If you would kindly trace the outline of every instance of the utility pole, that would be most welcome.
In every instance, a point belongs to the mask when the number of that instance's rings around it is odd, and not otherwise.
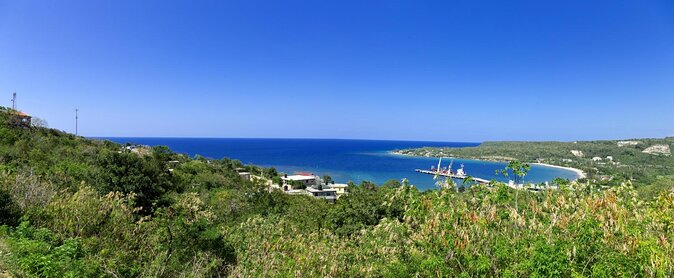
[[[16,110],[16,96],[17,96],[16,92],[13,92],[12,101],[12,109],[15,110]]]
[[[78,134],[78,113],[79,109],[76,108],[75,111],[76,128],[75,133],[77,137]]]

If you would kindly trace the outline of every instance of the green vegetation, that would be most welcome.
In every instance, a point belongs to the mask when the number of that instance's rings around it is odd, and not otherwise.
[[[452,157],[509,162],[515,160],[530,163],[544,163],[580,169],[586,173],[588,180],[595,184],[603,186],[616,186],[629,181],[646,197],[655,197],[657,193],[670,188],[674,185],[674,159],[668,151],[674,148],[674,137],[659,139],[643,139],[621,140],[565,142],[486,142],[476,147],[458,148],[434,148],[430,147],[395,151],[400,154],[439,157]],[[667,147],[663,149],[657,149],[658,146]]]
[[[509,163],[502,171],[501,169],[501,174],[507,177],[510,177],[510,170],[513,174],[513,177],[515,184],[522,184],[524,178],[530,169],[530,165],[525,163],[521,163],[520,161],[514,160]],[[519,212],[518,198],[518,194],[520,190],[516,190],[515,195],[515,209]]]
[[[0,112],[0,277],[210,277],[217,276],[268,277],[426,277],[430,276],[581,277],[671,277],[674,273],[674,192],[671,188],[651,198],[642,198],[629,182],[603,190],[593,182],[570,183],[560,180],[561,190],[537,192],[518,192],[502,184],[475,185],[460,193],[448,188],[422,192],[404,182],[390,181],[380,187],[368,182],[349,186],[349,193],[333,204],[306,196],[296,196],[269,190],[262,180],[243,180],[236,171],[245,171],[279,181],[276,170],[259,168],[228,159],[213,160],[176,154],[163,147],[134,150],[110,142],[85,139],[51,129],[8,125],[10,114]]]

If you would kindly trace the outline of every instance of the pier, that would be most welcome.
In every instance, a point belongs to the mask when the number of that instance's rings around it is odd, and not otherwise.
[[[429,170],[415,169],[415,172],[424,174],[428,174],[430,175],[448,177],[454,179],[460,179],[465,180],[470,176],[465,173],[463,163],[457,171],[452,171],[453,159],[449,166],[445,168],[441,167],[442,165],[442,158],[440,158],[437,167],[433,167]],[[471,177],[473,181],[482,184],[486,184],[491,181],[484,179],[476,177]]]
[[[438,176],[442,176],[451,178],[456,179],[460,179],[465,180],[469,176],[464,174],[454,173],[446,171],[433,171],[429,170],[415,169],[415,172],[425,174],[433,175]],[[488,180],[476,177],[472,177],[472,180],[478,183],[485,184],[489,183],[490,181]]]
[[[452,171],[453,160],[448,167],[442,167],[442,159],[441,157],[438,163],[437,168],[432,166],[430,170],[416,169],[415,168],[415,172],[423,174],[446,177],[454,179],[466,180],[469,177],[464,170],[464,166],[462,163],[460,168],[455,171]],[[549,186],[546,181],[545,186],[541,186],[531,183],[527,185],[523,184],[515,184],[511,179],[506,185],[511,188],[518,190],[527,190],[537,192],[548,189],[558,189],[558,186]],[[491,181],[481,178],[475,177],[471,177],[472,181],[481,184],[487,184]]]

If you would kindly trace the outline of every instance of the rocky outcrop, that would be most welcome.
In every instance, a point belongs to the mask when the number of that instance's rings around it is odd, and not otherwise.
[[[645,153],[655,155],[671,155],[671,151],[669,146],[667,145],[654,145],[652,146],[647,148],[642,152]]]
[[[580,158],[584,157],[584,153],[582,151],[576,150],[571,150],[571,153],[576,157]]]
[[[618,147],[631,146],[635,146],[641,143],[640,141],[621,141],[617,142],[617,144]]]

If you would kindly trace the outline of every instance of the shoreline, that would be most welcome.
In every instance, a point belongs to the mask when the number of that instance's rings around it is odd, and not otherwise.
[[[538,165],[542,166],[547,167],[562,169],[571,171],[576,173],[577,176],[575,180],[586,178],[586,176],[585,172],[579,169],[575,168],[562,166],[549,164],[545,163],[529,163],[532,165]]]
[[[584,171],[576,168],[569,167],[550,164],[544,163],[528,163],[531,165],[538,165],[540,166],[554,168],[566,170],[576,173],[576,178],[570,181],[582,179],[587,177]],[[509,162],[504,160],[498,160],[480,159],[472,158],[450,157],[442,157],[445,158],[462,159],[479,161],[492,162]],[[422,156],[410,154],[400,153],[396,151],[392,150],[393,151],[388,151],[389,154],[402,156],[417,157],[426,157],[426,158],[430,157],[441,158],[434,156]]]

